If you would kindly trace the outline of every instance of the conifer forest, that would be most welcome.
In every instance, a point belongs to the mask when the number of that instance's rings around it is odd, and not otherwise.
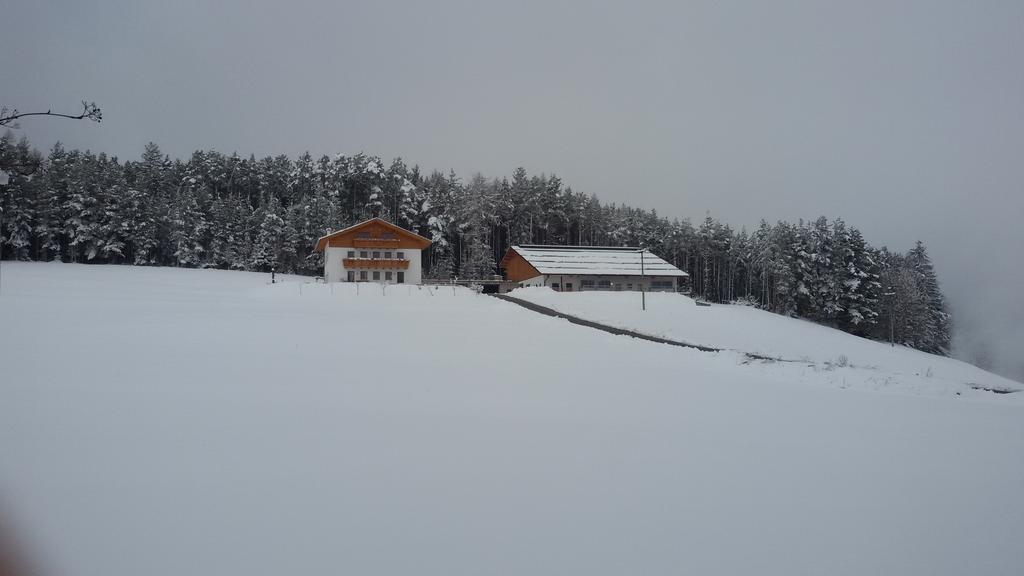
[[[555,175],[531,174],[519,167],[510,178],[460,177],[453,172],[427,174],[397,158],[388,163],[369,155],[245,157],[213,151],[196,151],[187,159],[170,159],[155,143],[147,145],[138,159],[123,160],[101,153],[66,149],[58,143],[44,156],[9,132],[0,138],[0,156],[8,166],[32,166],[31,170],[13,170],[0,188],[0,255],[1,259],[271,271],[311,275],[322,274],[322,254],[312,252],[317,237],[376,215],[433,240],[433,246],[423,254],[426,277],[439,280],[488,278],[500,273],[496,265],[510,245],[525,244],[643,246],[687,272],[692,295],[710,302],[744,304],[825,324],[864,337],[907,345],[927,352],[948,354],[952,322],[924,243],[919,242],[904,252],[871,245],[858,229],[837,218],[773,223],[762,220],[754,230],[736,229],[706,214],[696,220],[667,218],[658,213],[600,201],[595,196],[574,190]]]

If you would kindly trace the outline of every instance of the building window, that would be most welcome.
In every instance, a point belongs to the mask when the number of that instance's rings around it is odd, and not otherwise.
[[[384,258],[387,259],[391,259],[392,257],[392,252],[388,251],[384,253]]]
[[[348,251],[346,257],[349,258],[355,258],[355,251]]]
[[[360,271],[360,280],[365,281],[368,279],[367,276],[367,271]]]
[[[367,258],[368,256],[368,252],[366,251],[360,251],[360,258]]]
[[[560,291],[560,284],[558,283],[552,283],[551,286],[552,289],[556,291]]]
[[[397,259],[401,260],[405,259],[405,257],[404,252],[400,252],[402,251],[396,253],[396,255]]]
[[[380,257],[380,253],[379,251],[375,251],[371,254],[373,254],[373,259],[379,259]]]
[[[347,281],[350,282],[354,282],[355,280],[355,272],[350,270],[351,271],[347,271]]]
[[[371,237],[369,232],[362,231],[364,232],[359,232],[356,234],[356,238],[363,239],[368,239]]]
[[[387,281],[391,281],[392,279],[392,272],[390,271],[386,271],[385,274],[385,280]]]
[[[566,283],[565,286],[565,291],[569,292],[573,291],[573,284],[571,283]]]
[[[595,280],[591,279],[583,279],[581,282],[581,289],[594,289],[596,285]]]
[[[400,283],[398,284],[404,283],[405,279],[403,271],[398,271],[397,274],[397,283]]]
[[[379,281],[380,279],[380,272],[378,271],[374,271],[373,274],[373,280],[375,281]]]

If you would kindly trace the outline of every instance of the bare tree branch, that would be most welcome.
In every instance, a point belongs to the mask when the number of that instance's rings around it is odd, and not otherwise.
[[[98,122],[102,121],[102,110],[93,102],[82,101],[83,109],[82,113],[78,115],[55,113],[50,110],[43,112],[32,112],[22,113],[15,109],[0,108],[0,126],[8,126],[17,128],[17,124],[12,124],[18,119],[31,116],[50,116],[77,120],[86,119]]]
[[[50,110],[43,112],[20,112],[16,109],[10,109],[6,107],[0,107],[0,127],[18,128],[17,119],[33,116],[49,116],[77,120],[87,119],[97,122],[102,121],[102,110],[93,102],[89,102],[82,100],[83,109],[81,113],[77,115],[59,113],[55,113]],[[27,162],[20,162],[15,160],[7,154],[0,154],[0,171],[10,174],[19,174],[23,176],[29,176],[37,171],[41,163],[40,159],[34,158]]]

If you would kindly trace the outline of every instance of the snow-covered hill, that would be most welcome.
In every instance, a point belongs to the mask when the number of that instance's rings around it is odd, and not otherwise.
[[[889,392],[934,395],[963,395],[978,387],[1003,391],[1024,389],[1023,385],[961,361],[862,338],[808,321],[790,318],[751,307],[732,305],[697,306],[691,298],[673,293],[646,293],[646,310],[641,310],[641,294],[634,292],[589,292],[559,293],[543,286],[514,290],[511,296],[591,321],[678,341],[766,356],[789,361],[765,369],[792,375],[792,379],[847,388],[853,387]],[[1014,399],[1024,400],[1023,393]]]
[[[0,515],[16,526],[47,573],[89,576],[208,574],[797,574],[1015,574],[1024,570],[1024,500],[1024,408],[1018,394],[998,395],[968,389],[960,396],[914,385],[890,395],[830,385],[837,371],[785,363],[745,363],[740,354],[698,352],[597,332],[462,289],[315,285],[294,277],[270,286],[267,275],[199,270],[4,263],[0,288]],[[826,357],[867,363],[852,345],[826,350]]]

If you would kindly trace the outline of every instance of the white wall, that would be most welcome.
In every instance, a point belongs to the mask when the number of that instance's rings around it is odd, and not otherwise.
[[[344,261],[349,251],[355,251],[357,255],[363,250],[373,253],[374,249],[360,249],[348,247],[327,247],[325,253],[324,276],[326,282],[344,282],[347,278],[347,270],[344,266]],[[401,271],[405,273],[405,284],[422,284],[422,251],[418,249],[408,249],[404,248],[399,250],[389,250],[393,252],[403,252],[405,258],[409,260],[409,266],[406,270],[392,269],[393,275],[391,282],[384,280],[385,269],[380,269],[382,283],[396,283],[397,272]],[[368,276],[372,280],[372,270],[367,270]],[[357,280],[360,270],[354,270]],[[386,251],[380,248],[375,251]]]
[[[411,261],[406,272],[406,284],[422,284],[422,250],[416,249],[405,250],[407,258]]]
[[[584,290],[582,285],[583,279],[598,281],[607,281],[611,283],[611,288],[586,288],[586,290],[627,290],[640,291],[643,283],[643,289],[651,291],[650,282],[655,281],[673,280],[673,277],[647,277],[643,279],[638,276],[588,276],[566,275],[541,275],[521,282],[521,286],[550,286],[556,283],[564,290],[563,284],[572,284],[572,291],[579,291]],[[675,279],[675,286],[678,286],[679,279]]]

